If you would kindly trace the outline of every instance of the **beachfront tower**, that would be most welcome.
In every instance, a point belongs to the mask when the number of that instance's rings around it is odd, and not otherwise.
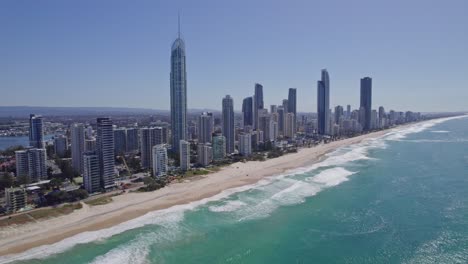
[[[321,80],[318,81],[317,90],[317,116],[318,134],[323,135],[330,135],[329,127],[330,128],[329,122],[330,118],[329,113],[330,113],[329,108],[329,99],[330,101],[329,94],[330,90],[329,81],[329,75],[326,69],[321,70]]]
[[[180,35],[180,18],[179,21],[179,31],[177,39],[173,42],[171,50],[171,60],[170,83],[170,109],[172,133],[172,150],[177,153],[179,152],[180,140],[185,140],[187,134],[186,123],[187,101],[187,90],[186,67],[186,61],[185,44]]]
[[[364,117],[363,124],[360,124],[363,126],[363,130],[367,131],[371,129],[372,117],[371,115],[372,111],[372,79],[369,77],[365,77],[360,80],[360,107],[363,107],[364,111]]]

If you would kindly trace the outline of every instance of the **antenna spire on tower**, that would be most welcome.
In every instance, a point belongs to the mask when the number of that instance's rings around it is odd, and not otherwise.
[[[178,12],[178,38],[180,38],[180,12]]]

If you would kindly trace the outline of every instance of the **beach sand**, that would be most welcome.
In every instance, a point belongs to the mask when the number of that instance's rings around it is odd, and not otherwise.
[[[255,183],[265,177],[278,175],[295,168],[309,166],[316,162],[325,154],[341,147],[358,143],[365,139],[378,137],[390,132],[385,130],[308,148],[302,148],[298,152],[260,162],[254,161],[243,163],[239,162],[225,167],[221,170],[189,182],[175,183],[154,192],[140,193],[129,193],[113,197],[113,202],[97,206],[89,206],[84,204],[83,208],[70,214],[55,218],[18,226],[11,226],[0,229],[0,256],[18,253],[43,245],[52,244],[85,231],[92,231],[107,228],[141,216],[151,211],[168,208],[175,205],[184,204],[213,196],[227,189]]]

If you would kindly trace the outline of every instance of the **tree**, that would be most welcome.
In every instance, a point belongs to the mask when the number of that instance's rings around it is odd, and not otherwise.
[[[6,188],[10,188],[14,183],[14,179],[11,175],[10,173],[6,172],[0,177],[0,190],[2,190]]]
[[[12,146],[8,148],[3,151],[0,152],[1,155],[7,156],[11,156],[15,155],[15,151],[22,150],[24,149],[24,147],[19,145],[15,146]]]

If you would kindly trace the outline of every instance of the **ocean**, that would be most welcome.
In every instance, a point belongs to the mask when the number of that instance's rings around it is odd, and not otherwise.
[[[390,131],[385,136],[338,149],[330,154],[321,162],[280,175],[267,178],[253,185],[227,190],[211,198],[154,212],[111,228],[93,232],[86,232],[54,244],[33,249],[21,254],[0,258],[0,263],[16,259],[16,263],[221,263],[468,263],[468,117],[432,121]]]

